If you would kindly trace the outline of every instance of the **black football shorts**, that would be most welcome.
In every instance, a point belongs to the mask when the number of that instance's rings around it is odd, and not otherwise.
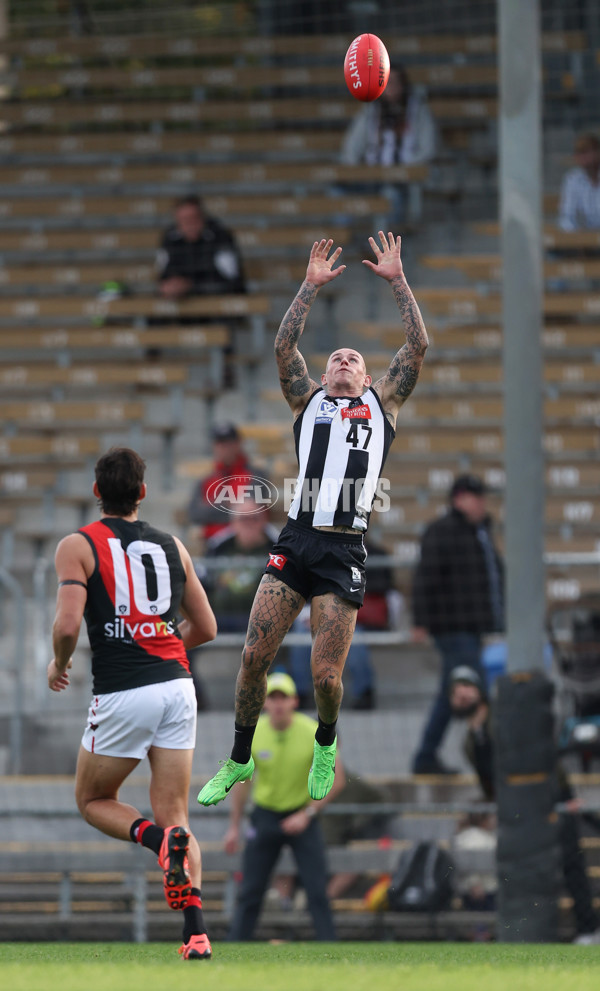
[[[333,531],[322,531],[306,527],[288,519],[270,554],[265,573],[277,577],[307,600],[319,595],[331,592],[361,607],[365,591],[365,564],[367,554],[361,533],[349,533]]]

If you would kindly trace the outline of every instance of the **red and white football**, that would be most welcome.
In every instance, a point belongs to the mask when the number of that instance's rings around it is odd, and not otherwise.
[[[346,83],[351,94],[359,101],[370,102],[380,97],[384,91],[388,81],[390,69],[390,62],[388,53],[381,39],[374,34],[368,33],[356,37],[349,47],[345,57],[344,66],[344,74]]]

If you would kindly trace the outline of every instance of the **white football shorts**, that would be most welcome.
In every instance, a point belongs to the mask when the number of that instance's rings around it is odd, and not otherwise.
[[[88,712],[88,722],[82,738],[82,745],[87,751],[105,756],[124,757],[142,759],[146,756],[151,746],[179,750],[194,749],[196,740],[197,703],[193,679],[175,679],[164,682],[112,693],[93,696]]]

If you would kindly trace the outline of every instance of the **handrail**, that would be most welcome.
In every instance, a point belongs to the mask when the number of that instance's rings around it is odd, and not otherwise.
[[[237,555],[214,557],[208,557],[199,555],[194,558],[194,562],[201,570],[212,571],[217,571],[222,568],[251,567],[260,567],[264,565],[268,556],[267,552],[259,555]],[[544,552],[543,557],[545,565],[581,565],[600,566],[600,551],[583,552],[566,551],[554,552]],[[416,563],[416,559],[407,560],[405,556],[394,554],[369,554],[368,561],[368,567],[413,568]]]
[[[393,646],[411,642],[410,630],[382,631],[364,631],[356,630],[353,636],[353,644],[365,644],[371,646]],[[246,636],[245,632],[232,633],[218,633],[215,639],[205,645],[202,649],[217,648],[235,648],[244,646]],[[312,644],[311,632],[291,631],[286,634],[283,642],[287,646],[303,646]]]

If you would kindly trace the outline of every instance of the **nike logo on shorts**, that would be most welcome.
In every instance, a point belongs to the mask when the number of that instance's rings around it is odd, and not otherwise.
[[[350,588],[349,591],[351,592],[355,592],[360,590],[360,586],[356,588]]]

